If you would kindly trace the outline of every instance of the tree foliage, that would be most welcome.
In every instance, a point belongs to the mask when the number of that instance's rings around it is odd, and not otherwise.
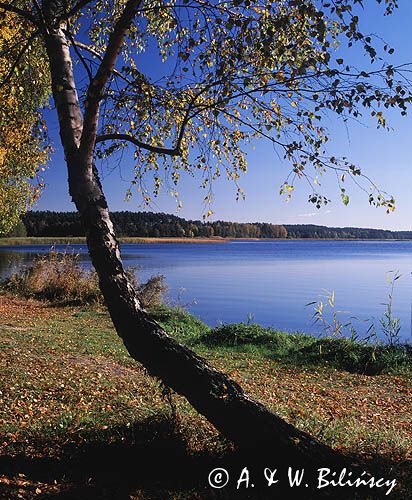
[[[40,173],[48,157],[48,150],[45,144],[43,125],[40,120],[39,107],[45,103],[49,89],[47,72],[44,67],[45,61],[39,40],[31,39],[34,34],[32,26],[8,12],[0,14],[0,79],[3,83],[0,89],[0,233],[7,233],[18,223],[20,214],[26,210],[40,194],[42,183]],[[22,55],[22,50],[27,44],[27,48]]]
[[[210,236],[228,238],[287,238],[332,239],[412,239],[412,231],[393,231],[378,229],[347,227],[330,227],[311,224],[279,225],[259,222],[251,223],[243,223],[219,220],[206,222],[199,220],[186,220],[171,214],[162,213],[121,211],[110,213],[117,235],[124,237],[184,237],[193,238]],[[23,218],[23,222],[18,233],[12,235],[17,236],[50,237],[79,236],[84,236],[85,232],[82,226],[79,214],[75,212],[29,211]]]
[[[289,197],[292,193],[297,179],[304,178],[310,185],[309,201],[319,206],[329,200],[319,192],[319,179],[328,169],[337,172],[344,204],[350,201],[344,185],[349,176],[357,182],[363,177],[360,167],[345,159],[330,155],[325,146],[331,135],[324,125],[324,118],[334,114],[346,121],[360,118],[364,110],[374,118],[378,127],[386,127],[384,110],[397,107],[404,115],[410,98],[407,67],[395,67],[381,57],[392,54],[394,50],[374,36],[361,33],[356,8],[357,0],[322,1],[266,0],[259,2],[242,1],[214,2],[185,0],[181,2],[144,2],[136,17],[123,50],[123,57],[104,95],[104,111],[97,141],[105,146],[99,153],[104,157],[131,143],[135,145],[135,179],[132,183],[147,201],[165,184],[178,197],[177,184],[182,172],[201,173],[203,187],[209,188],[205,201],[210,201],[212,180],[223,174],[236,183],[238,195],[244,196],[238,180],[247,167],[245,144],[264,138],[271,141],[277,153],[287,160],[292,167],[279,191]],[[102,55],[107,43],[113,18],[92,16],[103,7],[103,3],[89,7],[91,46],[79,45],[79,49]],[[368,56],[364,67],[359,69],[339,55],[341,45],[356,46]],[[394,209],[394,200],[377,189],[367,178],[363,178],[371,203]],[[157,56],[162,59],[163,67],[161,72],[146,60]],[[391,13],[395,2],[386,1],[386,12]],[[123,7],[117,3],[113,7],[114,18]],[[153,185],[146,185],[148,171],[153,177]]]
[[[362,113],[373,117],[378,127],[387,127],[385,110],[396,107],[403,115],[410,100],[409,65],[394,67],[389,60],[394,50],[377,36],[361,33],[358,13],[363,5],[363,0],[314,1],[280,0],[232,0],[221,2],[199,0],[165,1],[141,1],[132,20],[121,53],[106,86],[98,97],[102,106],[98,127],[97,158],[112,158],[116,151],[122,154],[126,146],[134,147],[134,179],[126,195],[130,196],[137,190],[148,203],[163,187],[178,199],[178,182],[183,172],[200,175],[206,191],[205,202],[212,199],[211,181],[223,174],[236,183],[238,197],[245,195],[239,183],[240,174],[247,170],[246,145],[262,137],[272,142],[277,156],[283,156],[291,167],[279,192],[290,198],[299,177],[309,183],[309,201],[318,206],[329,201],[319,188],[321,176],[329,170],[337,173],[343,203],[348,204],[349,198],[345,183],[349,177],[368,192],[370,203],[394,209],[394,200],[376,187],[362,172],[359,166],[331,154],[326,148],[330,134],[323,122],[333,113],[344,121],[361,119]],[[91,83],[101,79],[97,71],[103,60],[114,26],[124,10],[127,1],[98,0],[94,1],[64,2],[59,18],[51,20],[45,19],[46,1],[43,6],[29,1],[22,2],[21,8],[25,17],[13,17],[14,21],[35,26],[41,32],[45,23],[64,22],[73,58],[77,63],[77,75],[84,85],[79,85],[84,113],[94,98]],[[365,55],[363,68],[357,68],[341,54],[346,46]],[[397,5],[397,1],[377,0],[385,14],[390,14]],[[4,9],[10,9],[10,5],[2,4]]]
[[[241,223],[225,221],[206,222],[198,220],[187,220],[170,214],[160,213],[123,211],[121,212],[112,212],[111,216],[117,235],[129,237],[178,237],[195,238],[199,237],[248,238],[287,238],[287,231],[284,226],[258,222],[254,223]],[[35,211],[27,213],[23,219],[28,236],[40,237],[73,236],[84,236],[85,232],[78,214],[74,212]]]

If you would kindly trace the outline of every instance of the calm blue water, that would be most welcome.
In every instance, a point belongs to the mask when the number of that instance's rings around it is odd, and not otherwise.
[[[352,320],[360,331],[366,331],[368,324],[362,320],[376,321],[383,314],[388,297],[387,272],[398,271],[403,275],[396,283],[393,301],[393,312],[401,321],[401,335],[404,340],[411,340],[412,270],[412,241],[289,241],[236,242],[212,244],[168,244],[122,245],[124,265],[136,267],[139,280],[145,280],[155,274],[164,274],[170,288],[169,301],[187,306],[189,310],[210,325],[251,320],[266,325],[289,331],[319,332],[319,327],[313,324],[313,307],[304,307],[309,302],[323,300],[328,292],[335,291],[336,310],[343,311],[339,316],[344,323],[354,316],[359,320]],[[5,276],[12,268],[26,263],[36,255],[50,249],[46,246],[0,247],[0,275]],[[90,265],[85,246],[73,245],[75,251],[81,253],[83,265]],[[67,247],[56,247],[63,250]]]

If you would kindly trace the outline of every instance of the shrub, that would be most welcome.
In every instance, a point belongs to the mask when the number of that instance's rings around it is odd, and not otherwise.
[[[11,231],[4,235],[0,235],[0,237],[5,237],[7,238],[12,237],[16,237],[20,238],[23,237],[27,237],[27,231],[25,226],[23,222],[19,221],[14,227]]]
[[[94,271],[89,271],[82,268],[79,263],[79,255],[72,252],[59,253],[53,249],[49,253],[35,259],[29,266],[14,273],[4,283],[5,289],[23,296],[58,303],[67,303],[80,304],[101,303],[102,299],[99,287],[97,275]]]
[[[86,270],[81,266],[79,261],[80,255],[73,252],[61,252],[51,249],[49,253],[35,259],[29,266],[14,273],[3,283],[3,287],[10,292],[29,298],[49,301],[53,303],[78,305],[89,304],[102,304],[104,300],[100,291],[97,273],[93,270]],[[164,281],[164,276],[160,275],[151,277],[146,283],[138,284],[135,277],[135,272],[130,268],[127,272],[129,278],[136,289],[143,307],[150,308],[162,304],[167,287]]]
[[[168,288],[165,282],[165,278],[162,274],[153,276],[146,282],[136,286],[136,290],[138,294],[141,303],[144,308],[148,309],[159,306],[164,303],[164,297],[168,289]]]

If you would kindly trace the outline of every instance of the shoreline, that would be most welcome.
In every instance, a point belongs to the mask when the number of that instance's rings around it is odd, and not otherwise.
[[[86,237],[11,237],[9,238],[0,238],[0,247],[5,246],[45,245],[55,245],[86,244]],[[227,243],[230,239],[220,238],[190,238],[168,237],[163,238],[147,237],[118,237],[120,244],[171,244],[175,243],[184,244],[188,244],[193,243],[198,244]]]
[[[412,241],[412,239],[367,238],[225,238],[221,237],[211,238],[159,237],[119,237],[120,244],[202,244],[225,243],[240,241],[250,242],[269,241],[363,241],[383,241],[387,242],[402,241]],[[8,237],[0,238],[0,247],[13,246],[40,245],[57,245],[86,244],[86,237],[59,237]]]

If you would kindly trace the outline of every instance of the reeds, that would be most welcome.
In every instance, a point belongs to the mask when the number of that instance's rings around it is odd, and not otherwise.
[[[28,266],[20,269],[11,275],[2,285],[6,290],[24,297],[48,301],[54,304],[69,305],[103,304],[104,300],[100,290],[98,277],[95,271],[84,268],[80,263],[80,254],[71,251],[59,252],[53,248],[46,254],[38,257]],[[167,290],[163,275],[152,276],[147,282],[139,284],[136,278],[134,269],[129,269],[127,273],[140,298],[142,306],[147,309],[163,304],[165,294]]]

